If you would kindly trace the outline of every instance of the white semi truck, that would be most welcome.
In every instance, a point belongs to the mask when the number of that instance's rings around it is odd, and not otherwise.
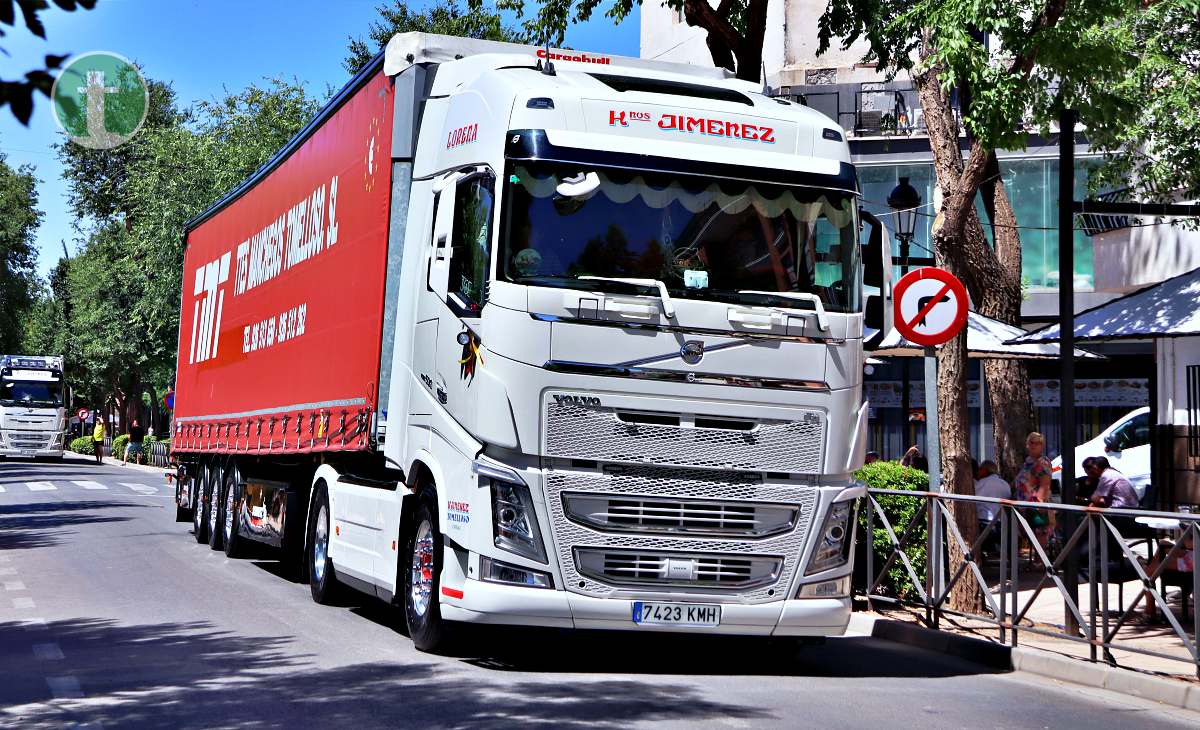
[[[179,520],[191,520],[196,538],[235,555],[247,539],[280,546],[303,559],[314,599],[324,603],[341,583],[402,606],[416,646],[433,650],[458,622],[813,637],[842,634],[849,618],[855,506],[865,489],[852,476],[864,455],[867,409],[862,397],[864,333],[888,328],[891,248],[878,221],[859,211],[856,174],[839,126],[813,110],[772,97],[718,69],[412,33],[397,36],[269,165],[188,225],[173,448]]]
[[[62,356],[0,355],[0,456],[9,457],[62,459],[64,440],[67,420]]]

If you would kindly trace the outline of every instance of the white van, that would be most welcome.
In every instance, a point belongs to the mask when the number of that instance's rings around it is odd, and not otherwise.
[[[1113,467],[1127,477],[1135,488],[1139,499],[1143,499],[1151,477],[1151,435],[1150,408],[1143,407],[1126,414],[1091,440],[1075,447],[1076,478],[1086,476],[1081,463],[1086,457],[1105,456]],[[1061,457],[1056,457],[1052,462],[1055,478],[1059,478],[1061,470]]]

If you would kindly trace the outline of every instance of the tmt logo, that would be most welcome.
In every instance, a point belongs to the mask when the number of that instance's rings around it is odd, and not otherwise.
[[[231,252],[227,252],[219,258],[199,267],[196,272],[193,295],[195,296],[189,364],[204,362],[217,357],[220,326],[223,307],[224,290],[219,288],[229,280]]]

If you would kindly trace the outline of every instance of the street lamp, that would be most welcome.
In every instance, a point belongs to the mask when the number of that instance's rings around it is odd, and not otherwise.
[[[900,264],[902,273],[907,273],[909,265],[909,247],[915,233],[917,210],[921,203],[921,197],[917,190],[910,184],[908,177],[900,177],[898,185],[891,191],[886,202],[893,212],[895,234],[900,243]]]

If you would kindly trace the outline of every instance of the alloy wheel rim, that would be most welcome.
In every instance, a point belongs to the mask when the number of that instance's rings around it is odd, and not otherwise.
[[[313,554],[313,573],[318,583],[324,580],[328,542],[328,529],[326,508],[323,504],[319,511],[315,528]]]
[[[419,617],[424,617],[430,605],[432,593],[434,561],[434,544],[432,530],[428,520],[422,522],[417,531],[414,541],[410,581],[413,611]]]
[[[219,503],[219,496],[210,492],[209,525],[210,533],[216,533],[218,527],[217,514],[218,510],[216,509]],[[215,483],[213,486],[215,492],[217,486]]]
[[[204,523],[203,505],[204,505],[202,493],[196,496],[193,514],[193,525],[196,532],[199,533]]]

